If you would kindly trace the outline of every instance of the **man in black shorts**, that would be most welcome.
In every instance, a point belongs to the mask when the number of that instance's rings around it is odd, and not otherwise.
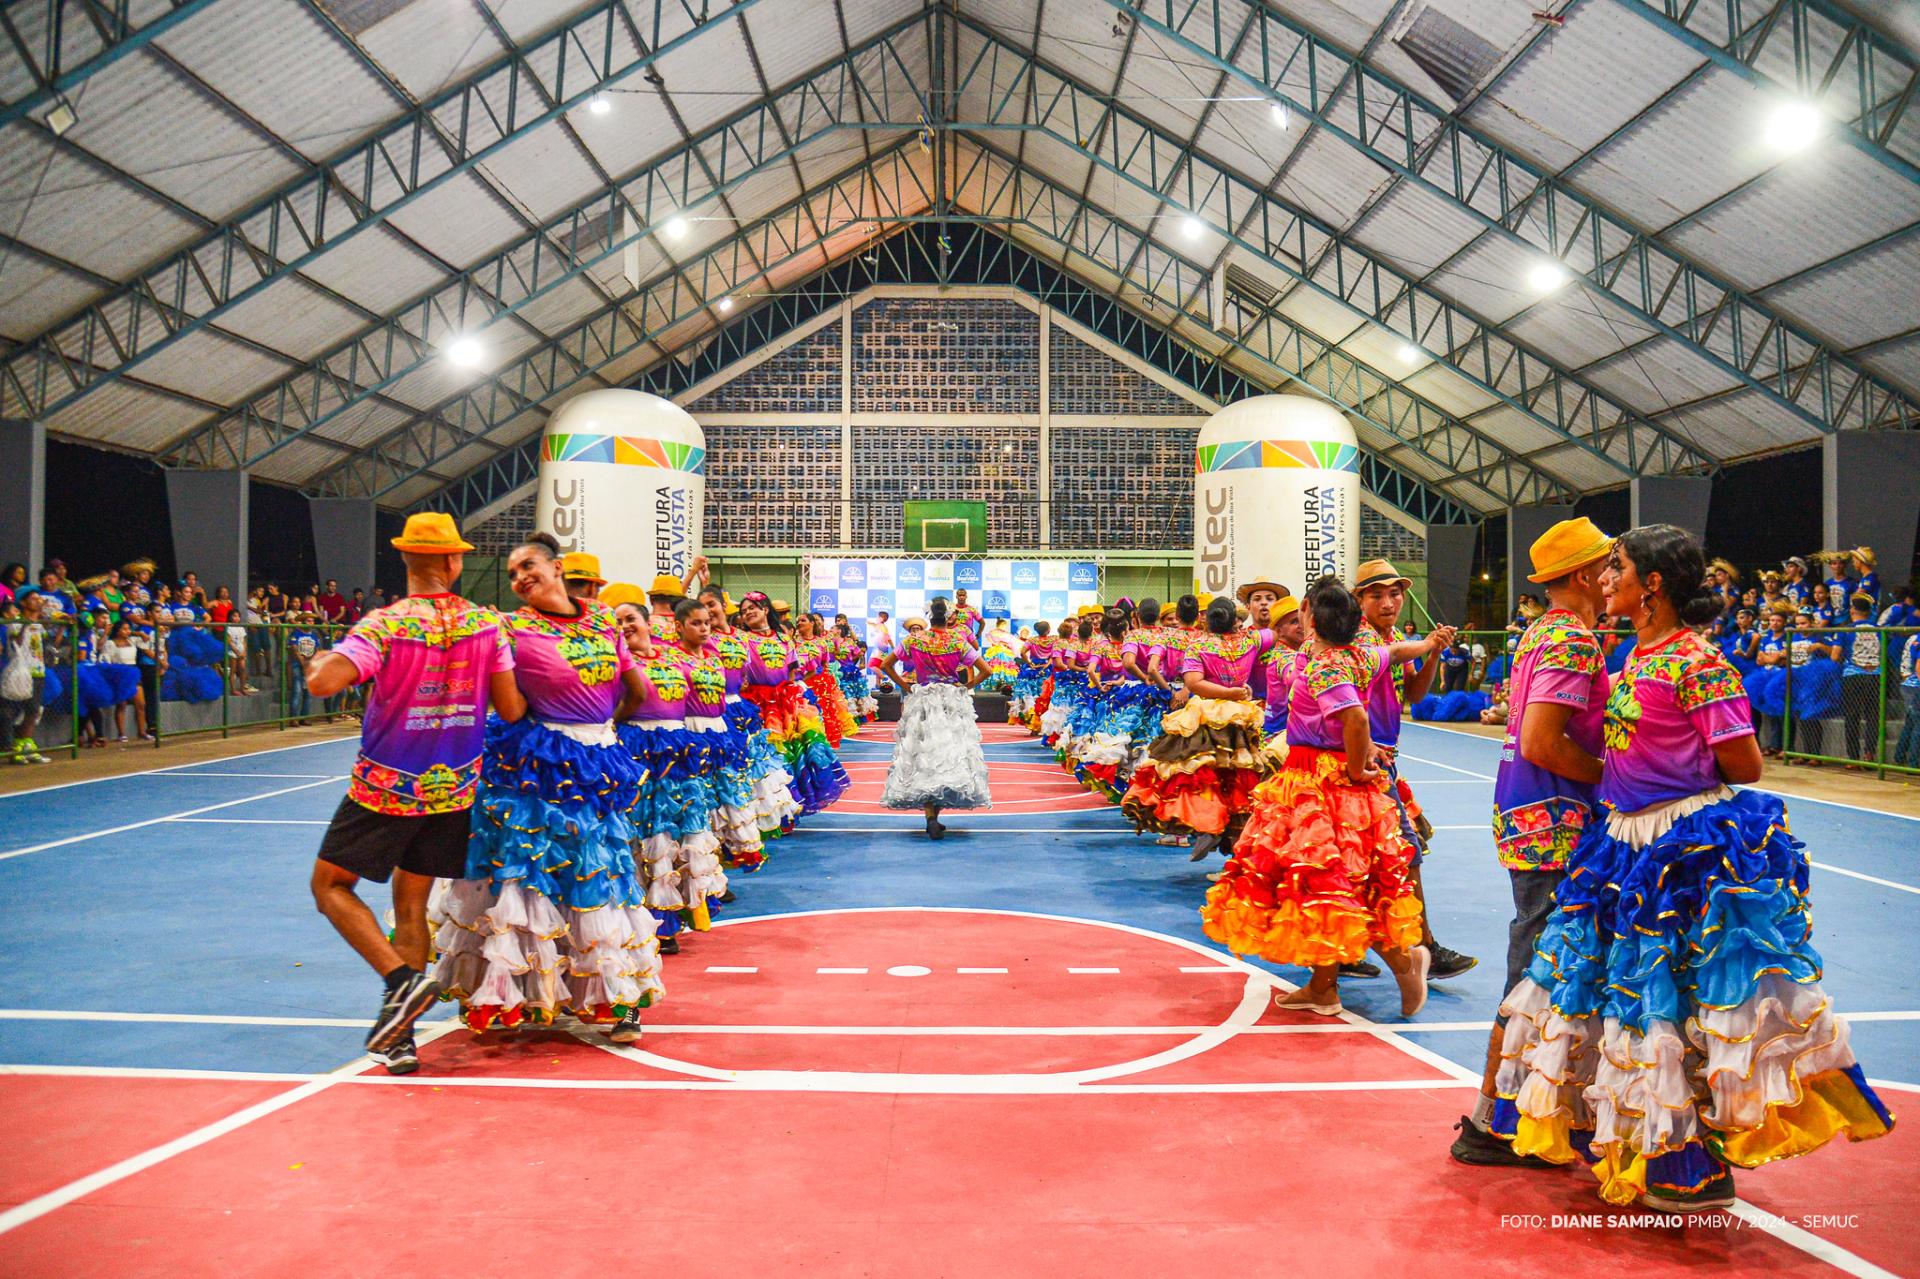
[[[468,549],[450,516],[426,513],[409,517],[404,533],[391,541],[403,554],[408,574],[408,596],[361,619],[338,645],[309,664],[306,687],[315,698],[329,698],[360,682],[373,681],[350,786],[322,841],[311,882],[316,907],[385,981],[386,993],[365,1047],[397,1075],[419,1068],[411,1028],[440,992],[426,972],[431,953],[426,907],[434,879],[465,876],[470,814],[477,788],[488,706],[508,721],[523,716],[526,705],[514,680],[511,644],[499,614],[453,594]],[[395,925],[391,941],[355,890],[361,878],[385,883],[392,877]]]

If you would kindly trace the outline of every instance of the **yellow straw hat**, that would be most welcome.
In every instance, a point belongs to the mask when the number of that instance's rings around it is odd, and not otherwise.
[[[1860,546],[1852,551],[1852,557],[1867,565],[1870,569],[1877,567],[1877,557],[1872,548],[1867,546]]]
[[[425,512],[408,516],[401,535],[391,539],[391,546],[403,552],[425,554],[451,554],[472,551],[475,547],[463,539],[452,516],[445,513]]]
[[[1162,605],[1159,614],[1159,621],[1164,622],[1170,619],[1176,618],[1178,611],[1177,604],[1170,602]]]
[[[605,585],[599,595],[599,602],[611,608],[624,604],[630,604],[644,608],[647,603],[647,596],[634,584],[623,581]]]
[[[911,630],[917,627],[923,629],[927,628],[928,624],[923,618],[916,616],[905,618],[902,624],[904,630]]]
[[[1357,569],[1351,591],[1356,595],[1372,586],[1388,584],[1397,584],[1403,587],[1411,586],[1411,580],[1403,575],[1386,559],[1374,559],[1362,563]]]
[[[602,576],[599,558],[595,555],[583,552],[569,552],[562,557],[562,569],[563,579],[567,581],[592,583],[598,585],[605,585],[606,579]]]
[[[1299,600],[1290,595],[1283,595],[1270,609],[1269,617],[1271,621],[1279,622],[1295,613],[1299,612],[1302,606]]]
[[[1602,532],[1587,516],[1557,522],[1530,546],[1530,558],[1534,571],[1527,578],[1537,584],[1553,581],[1606,556],[1616,540]]]
[[[658,574],[646,591],[649,596],[661,596],[675,598],[683,598],[685,594],[684,584],[681,579],[670,574]]]
[[[783,599],[772,599],[771,606],[775,613],[786,613],[791,611],[792,607],[791,603]]]

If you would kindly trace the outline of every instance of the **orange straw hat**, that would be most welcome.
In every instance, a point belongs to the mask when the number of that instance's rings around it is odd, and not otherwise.
[[[1605,533],[1586,516],[1557,522],[1538,538],[1529,549],[1533,571],[1527,578],[1535,584],[1550,582],[1605,557],[1616,540]]]
[[[583,552],[569,552],[562,557],[562,572],[564,580],[572,582],[582,582],[605,586],[606,580],[602,575],[599,558],[595,555]]]
[[[622,604],[630,604],[644,608],[647,603],[647,598],[634,583],[623,582],[605,584],[599,595],[599,602],[610,608],[615,608]]]
[[[685,597],[685,589],[683,580],[670,574],[658,574],[649,587],[647,592],[649,596],[671,597],[676,599]]]
[[[403,552],[425,554],[451,554],[472,551],[475,547],[463,539],[452,516],[445,513],[426,512],[409,515],[400,535],[391,539],[391,546]]]

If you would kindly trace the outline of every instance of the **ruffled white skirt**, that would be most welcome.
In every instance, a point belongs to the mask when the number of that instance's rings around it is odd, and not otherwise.
[[[957,684],[914,685],[906,696],[882,799],[886,807],[909,809],[934,804],[944,808],[981,808],[992,807],[986,767],[972,698]]]

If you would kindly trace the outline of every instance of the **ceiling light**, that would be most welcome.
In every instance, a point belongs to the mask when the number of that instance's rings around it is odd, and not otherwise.
[[[1766,142],[1774,149],[1783,153],[1791,153],[1803,150],[1818,140],[1824,123],[1821,112],[1813,104],[1802,101],[1790,101],[1777,106],[1766,122],[1764,133]]]
[[[69,100],[62,97],[56,100],[55,104],[45,118],[45,122],[55,137],[64,136],[77,122],[77,112]]]
[[[668,238],[675,240],[683,239],[688,231],[688,226],[684,218],[676,215],[668,220],[664,229]]]
[[[587,103],[587,108],[590,113],[596,115],[606,115],[612,110],[612,104],[610,98],[604,93],[600,93],[593,96]]]
[[[1195,240],[1199,238],[1205,229],[1203,223],[1196,217],[1188,216],[1182,221],[1181,228],[1184,237],[1190,240]]]
[[[1565,269],[1558,261],[1542,260],[1531,267],[1527,274],[1527,282],[1534,291],[1541,293],[1548,293],[1557,289],[1567,282],[1568,275]]]
[[[1410,343],[1403,343],[1399,348],[1397,353],[1401,362],[1408,365],[1417,364],[1423,357],[1423,353],[1418,347]]]
[[[448,359],[459,368],[477,368],[484,358],[484,348],[477,338],[467,336],[461,336],[448,345],[445,352]]]
[[[717,304],[717,309],[723,313],[730,312],[733,307],[733,300],[729,297],[722,297]]]
[[[1276,102],[1270,106],[1270,115],[1275,126],[1284,132],[1289,126],[1289,117],[1287,108],[1284,104]]]

